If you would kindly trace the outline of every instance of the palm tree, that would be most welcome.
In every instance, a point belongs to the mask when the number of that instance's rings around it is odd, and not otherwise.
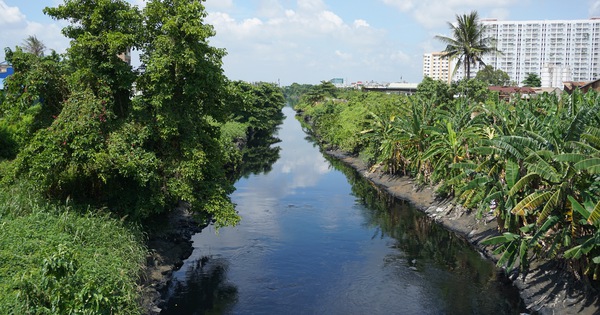
[[[462,65],[465,71],[467,79],[470,79],[470,73],[471,65],[483,64],[482,57],[488,54],[494,53],[499,51],[493,45],[493,38],[489,37],[484,37],[485,26],[479,23],[478,13],[474,10],[470,14],[456,15],[457,25],[447,22],[452,32],[452,37],[441,36],[439,35],[435,37],[447,45],[442,56],[443,58],[458,59],[454,73]]]
[[[41,41],[35,36],[30,36],[25,39],[23,43],[23,47],[22,47],[24,51],[35,55],[39,57],[43,57],[44,55],[44,51],[46,48],[45,44]]]

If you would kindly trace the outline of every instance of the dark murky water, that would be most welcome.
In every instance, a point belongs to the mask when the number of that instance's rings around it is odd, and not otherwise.
[[[287,117],[279,132],[280,157],[267,174],[251,175],[238,181],[237,190],[232,196],[243,219],[238,227],[220,229],[217,235],[211,226],[193,237],[195,251],[175,275],[167,307],[161,314],[519,314],[521,302],[516,289],[499,281],[494,266],[483,259],[463,241],[432,222],[405,202],[395,200],[365,181],[355,172],[336,161],[325,158],[314,144],[307,139],[290,108],[283,110]]]

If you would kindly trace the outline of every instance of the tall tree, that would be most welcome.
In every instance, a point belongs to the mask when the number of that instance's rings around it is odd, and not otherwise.
[[[27,37],[22,44],[23,51],[33,54],[38,57],[42,57],[44,56],[44,52],[46,48],[45,44],[41,41],[34,35]]]
[[[506,86],[510,84],[510,79],[509,75],[505,72],[499,69],[494,69],[491,65],[486,65],[484,69],[480,70],[477,74],[475,78],[486,83],[491,86]]]
[[[443,58],[457,59],[457,63],[454,72],[463,65],[466,78],[470,80],[470,74],[471,66],[480,64],[484,64],[481,58],[485,55],[494,53],[499,51],[493,45],[493,38],[484,36],[485,26],[479,23],[479,17],[477,11],[472,11],[471,13],[462,15],[456,15],[456,25],[449,22],[447,22],[452,32],[452,37],[448,37],[439,35],[435,37],[447,45],[444,51]]]
[[[105,203],[122,213],[143,217],[135,212],[140,206],[140,200],[131,201],[138,191],[142,197],[144,189],[136,189],[134,193],[126,189],[150,187],[151,170],[155,168],[156,162],[153,156],[139,148],[140,138],[147,137],[147,133],[126,123],[132,108],[130,94],[135,75],[129,66],[117,57],[118,53],[134,45],[142,23],[139,11],[124,0],[67,0],[57,7],[44,9],[45,13],[57,20],[68,20],[71,24],[63,29],[63,34],[71,39],[71,46],[67,52],[65,76],[69,92],[60,99],[60,112],[54,116],[49,127],[39,129],[25,148],[20,152],[16,162],[20,173],[38,181],[48,195],[58,198],[70,197],[79,201],[93,200],[97,203]]]
[[[210,46],[208,41],[215,33],[213,26],[203,23],[207,14],[201,0],[150,0],[144,10],[144,28],[140,59],[146,66],[146,72],[140,77],[137,85],[142,93],[137,107],[142,110],[143,126],[148,128],[152,140],[147,146],[161,162],[159,166],[160,174],[166,180],[160,186],[167,201],[185,200],[200,213],[209,215],[218,225],[235,224],[239,218],[227,196],[234,188],[226,179],[223,166],[225,162],[218,140],[221,132],[213,122],[224,122],[228,116],[227,108],[224,104],[226,81],[222,68],[222,58],[225,54],[224,50]]]
[[[541,79],[537,74],[533,73],[528,73],[526,78],[522,81],[523,85],[527,87],[540,87],[541,85]]]

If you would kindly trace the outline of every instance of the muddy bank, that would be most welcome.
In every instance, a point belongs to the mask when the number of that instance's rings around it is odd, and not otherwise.
[[[163,296],[164,292],[172,278],[172,273],[180,268],[183,264],[183,260],[187,259],[192,254],[193,248],[191,238],[194,234],[201,232],[206,225],[202,224],[192,216],[185,204],[182,203],[172,211],[167,214],[161,216],[148,223],[147,230],[148,239],[146,243],[148,251],[145,270],[141,280],[140,287],[142,291],[142,299],[141,303],[143,314],[156,315],[161,313],[161,308],[164,304]]]
[[[340,160],[356,169],[367,179],[397,197],[411,202],[415,207],[424,212],[438,223],[468,240],[478,250],[487,258],[496,261],[500,258],[491,253],[492,248],[480,245],[481,241],[490,236],[499,235],[495,218],[489,217],[477,220],[474,214],[447,199],[436,199],[434,190],[430,187],[419,188],[411,178],[394,176],[383,173],[381,169],[369,169],[366,164],[359,159],[348,155],[343,152],[329,149],[325,153]],[[527,308],[530,312],[544,315],[549,314],[600,314],[600,302],[596,294],[583,292],[581,283],[568,274],[555,262],[539,262],[532,263],[531,270],[525,277],[514,274],[508,275],[513,284],[518,287]]]

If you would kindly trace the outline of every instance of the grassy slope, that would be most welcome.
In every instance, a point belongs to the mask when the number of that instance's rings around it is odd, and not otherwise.
[[[139,230],[107,215],[95,214],[82,214],[67,205],[49,205],[26,184],[21,184],[9,188],[5,187],[0,192],[0,274],[0,314],[59,314],[74,313],[91,314],[100,313],[139,314],[139,293],[137,284],[146,253]]]

